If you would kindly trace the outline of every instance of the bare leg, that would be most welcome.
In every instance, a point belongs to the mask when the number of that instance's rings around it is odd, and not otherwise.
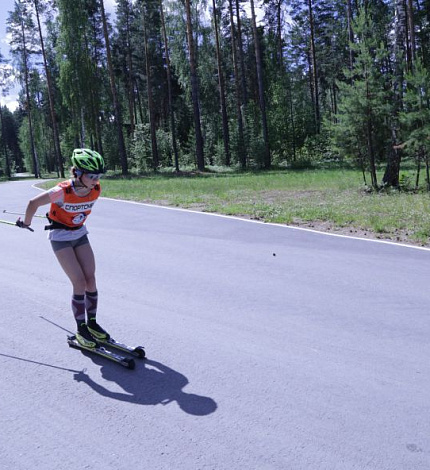
[[[68,247],[54,252],[62,268],[72,283],[74,295],[85,295],[86,281],[85,273],[78,259],[77,255],[72,247]]]
[[[75,254],[78,262],[84,275],[85,281],[85,290],[88,292],[95,292],[97,289],[96,285],[95,272],[95,260],[93,251],[90,244],[89,243],[82,245],[75,248]]]
[[[69,247],[56,251],[55,254],[62,268],[70,280],[73,286],[72,309],[78,328],[76,335],[77,341],[84,346],[95,347],[96,343],[87,328],[85,321],[85,295],[86,291],[96,292],[95,271],[95,262],[93,252],[89,243],[75,248]]]
[[[84,273],[86,281],[86,286],[85,301],[87,316],[87,322],[88,328],[92,336],[98,340],[102,341],[109,338],[110,335],[97,323],[96,319],[98,298],[95,275],[95,261],[93,252],[90,244],[86,244],[75,248],[76,256]]]

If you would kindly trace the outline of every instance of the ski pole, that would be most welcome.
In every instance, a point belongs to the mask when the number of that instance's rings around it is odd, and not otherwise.
[[[25,215],[25,213],[21,213],[8,211],[6,210],[7,209],[3,210],[3,213],[15,215]],[[34,217],[45,218],[45,216],[43,215],[38,214],[34,215]]]
[[[19,226],[14,222],[3,220],[0,219],[0,223],[2,223],[10,225]],[[35,230],[30,227],[25,227],[32,232],[35,232],[33,231]]]

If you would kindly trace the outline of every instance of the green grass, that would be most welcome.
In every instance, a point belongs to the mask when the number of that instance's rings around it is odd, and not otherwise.
[[[217,173],[184,176],[158,175],[139,178],[106,178],[103,182],[103,195],[108,197],[188,208],[210,212],[239,216],[270,222],[307,226],[314,228],[426,245],[430,234],[430,198],[427,192],[405,192],[391,191],[380,193],[371,193],[364,191],[361,172],[349,170],[325,170],[293,171],[289,170],[254,173]]]

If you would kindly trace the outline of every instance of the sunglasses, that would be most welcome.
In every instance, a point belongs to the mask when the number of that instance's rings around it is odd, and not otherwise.
[[[90,180],[95,181],[99,180],[101,178],[102,174],[98,173],[84,173],[86,177],[88,177]]]

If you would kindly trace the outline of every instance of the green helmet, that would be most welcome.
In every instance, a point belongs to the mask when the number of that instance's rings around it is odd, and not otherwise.
[[[105,166],[104,161],[101,155],[97,152],[90,149],[83,148],[74,149],[71,160],[74,167],[84,172],[93,173],[105,173]]]

